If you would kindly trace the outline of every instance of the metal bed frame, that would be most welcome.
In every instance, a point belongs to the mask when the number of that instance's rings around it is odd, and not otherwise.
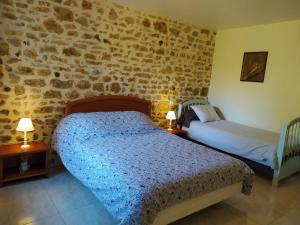
[[[300,171],[300,117],[293,120],[286,125],[281,129],[280,137],[278,142],[277,151],[278,164],[278,168],[274,170],[270,168],[270,170],[273,174],[273,180],[272,182],[274,186],[278,186],[280,181]],[[178,118],[180,118],[181,114],[186,110],[190,108],[190,106],[195,105],[200,105],[209,104],[207,98],[201,98],[189,100],[179,104],[178,111]],[[259,171],[258,167],[263,168],[267,170],[264,165],[254,162],[248,159],[245,159],[238,156],[236,157],[244,159],[245,163],[252,164],[252,166],[250,165],[254,170]],[[221,149],[217,150],[226,153]],[[266,173],[264,170],[260,172]],[[230,154],[234,157],[235,155]],[[254,165],[259,164],[256,166]]]

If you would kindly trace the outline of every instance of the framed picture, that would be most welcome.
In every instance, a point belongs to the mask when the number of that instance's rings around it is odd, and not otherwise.
[[[265,73],[267,60],[268,54],[269,53],[265,51],[263,52],[245,52],[244,54],[242,68],[240,81],[257,82],[264,82]]]

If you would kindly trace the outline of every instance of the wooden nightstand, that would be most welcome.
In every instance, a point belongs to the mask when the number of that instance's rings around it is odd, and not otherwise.
[[[15,180],[37,176],[44,175],[48,178],[49,168],[48,162],[49,158],[49,149],[48,145],[42,142],[31,142],[29,148],[25,150],[21,148],[21,144],[17,144],[7,145],[0,146],[0,187],[2,187],[5,182],[13,181]],[[20,173],[19,169],[21,157],[26,157],[27,160],[30,166],[29,170],[23,173]]]
[[[180,137],[185,138],[186,136],[186,131],[178,128],[174,128],[176,129],[168,130],[168,132],[169,132]]]

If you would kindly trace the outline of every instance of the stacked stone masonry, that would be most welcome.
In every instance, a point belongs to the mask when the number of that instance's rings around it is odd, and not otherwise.
[[[154,122],[161,126],[165,126],[167,122],[165,118],[166,113],[169,108],[169,100],[173,100],[173,109],[180,101],[194,97],[207,95],[210,80],[215,38],[215,32],[122,6],[108,1],[97,0],[0,0],[0,7],[0,144],[5,144],[19,142],[23,134],[15,131],[18,121],[22,117],[32,117],[36,130],[30,134],[34,140],[44,140],[50,143],[52,131],[63,116],[65,103],[69,101],[89,96],[102,95],[130,95],[149,100],[153,103],[152,116]]]

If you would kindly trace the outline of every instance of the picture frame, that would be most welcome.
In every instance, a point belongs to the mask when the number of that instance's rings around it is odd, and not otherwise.
[[[259,52],[244,52],[243,62],[242,67],[240,81],[253,82],[259,82],[263,83],[264,82],[266,67],[268,55],[268,51],[263,51]]]

